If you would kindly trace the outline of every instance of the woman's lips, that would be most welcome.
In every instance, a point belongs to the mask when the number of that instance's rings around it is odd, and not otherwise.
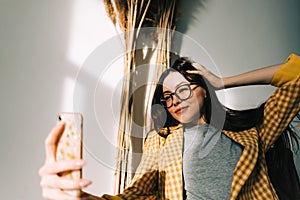
[[[175,110],[176,115],[177,114],[180,114],[184,112],[188,107],[189,106],[185,106],[180,108],[179,108]]]

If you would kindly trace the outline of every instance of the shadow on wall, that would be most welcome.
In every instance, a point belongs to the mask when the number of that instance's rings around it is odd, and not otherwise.
[[[179,14],[178,18],[176,22],[176,31],[181,34],[184,34],[188,32],[190,26],[192,26],[197,19],[198,21],[198,17],[199,13],[206,8],[205,6],[208,0],[197,0],[193,1],[184,1],[186,2],[181,1],[180,3],[179,10]],[[175,38],[177,39],[172,41],[172,47],[173,51],[171,55],[171,65],[179,56],[179,54],[181,50],[183,37],[177,37]]]
[[[179,17],[176,23],[176,31],[178,31],[184,34],[185,33],[188,31],[189,26],[193,24],[193,21],[197,20],[200,12],[205,9],[206,2],[209,0],[196,0],[194,1],[185,1],[183,4],[183,1],[181,1],[180,8],[179,7],[180,11]]]

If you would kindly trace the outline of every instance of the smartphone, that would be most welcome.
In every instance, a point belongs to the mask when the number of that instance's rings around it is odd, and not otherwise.
[[[57,148],[56,156],[56,160],[67,160],[82,159],[82,147],[83,125],[83,118],[81,114],[79,113],[67,113],[63,112],[65,113],[59,113],[58,116],[58,120],[64,122],[65,124],[65,128],[63,133],[59,141]],[[63,176],[69,179],[78,179],[82,178],[82,170],[76,170],[78,171],[65,172],[60,174],[60,176]],[[68,190],[67,192],[73,196],[78,196],[80,195],[80,191],[76,190]]]

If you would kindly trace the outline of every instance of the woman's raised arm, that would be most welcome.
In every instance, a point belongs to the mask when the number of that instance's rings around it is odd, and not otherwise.
[[[286,62],[251,71],[237,75],[222,78],[217,76],[208,70],[203,66],[197,63],[193,63],[193,66],[198,70],[190,70],[189,73],[202,75],[205,79],[207,79],[210,83],[215,89],[219,89],[235,87],[248,85],[267,84],[272,84],[273,86],[280,87],[287,84],[294,82],[300,78],[300,56],[294,54],[290,54]]]
[[[227,88],[243,86],[249,85],[266,84],[270,84],[272,79],[273,79],[274,74],[281,68],[282,64],[278,64],[276,65],[270,66],[255,70],[244,73],[237,75],[229,77],[222,78],[223,84],[224,82],[224,87]]]
[[[276,72],[281,68],[282,64],[279,64],[262,68],[237,75],[222,78],[217,76],[208,70],[203,66],[197,63],[193,63],[193,66],[198,70],[196,71],[189,71],[189,73],[195,74],[199,74],[209,81],[212,86],[216,89],[229,88],[243,86],[249,85],[266,84],[270,84],[273,77]]]

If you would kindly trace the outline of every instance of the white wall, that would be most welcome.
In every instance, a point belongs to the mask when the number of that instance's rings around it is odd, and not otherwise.
[[[103,11],[102,1],[96,0],[61,0],[43,1],[31,0],[25,1],[9,0],[0,0],[0,74],[1,102],[0,106],[1,116],[0,124],[1,172],[1,198],[17,200],[41,199],[41,194],[39,186],[38,168],[43,164],[44,155],[43,142],[48,132],[55,123],[57,113],[63,110],[72,110],[73,94],[76,75],[83,76],[82,80],[91,78],[102,94],[95,97],[98,103],[104,104],[103,115],[96,117],[105,120],[103,134],[97,134],[97,127],[86,125],[85,157],[89,163],[84,171],[85,177],[92,179],[94,183],[88,190],[94,193],[112,192],[113,181],[113,172],[111,168],[113,164],[114,146],[116,132],[107,128],[115,125],[117,117],[110,115],[111,103],[109,98],[112,90],[117,100],[118,92],[117,86],[119,75],[111,84],[108,80],[113,80],[106,74],[101,74],[101,82],[96,81],[100,79],[92,73],[87,73],[83,77],[85,70],[79,71],[80,67],[93,50],[107,41],[117,33]],[[179,21],[178,29],[196,42],[204,46],[216,64],[220,74],[225,76],[284,61],[288,54],[293,52],[300,55],[300,14],[297,10],[300,6],[300,2],[295,0],[268,0],[264,1],[256,0],[251,1],[229,0],[218,1],[214,0],[183,1],[182,10],[182,17]],[[270,87],[251,87],[246,89],[235,89],[230,91],[231,98],[226,99],[225,104],[239,108],[258,105],[274,90]],[[78,109],[88,116],[90,115],[84,106],[89,99],[82,97],[82,101],[76,100],[79,105]],[[196,59],[198,52],[193,52],[191,56]],[[88,124],[93,120],[86,119],[84,123]],[[102,107],[98,106],[95,111],[101,111]],[[118,107],[114,110],[113,114],[117,114]],[[118,60],[112,62],[117,66]],[[99,65],[101,69],[106,66]]]

